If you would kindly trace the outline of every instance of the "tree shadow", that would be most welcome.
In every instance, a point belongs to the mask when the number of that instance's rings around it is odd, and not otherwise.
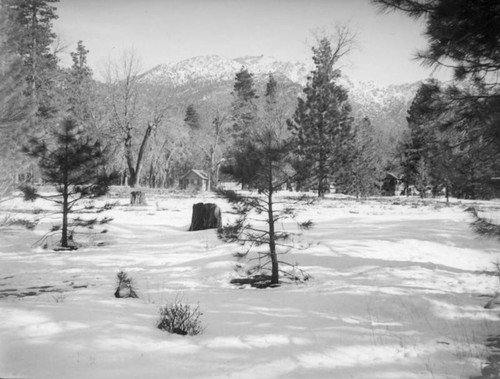
[[[492,353],[487,359],[487,363],[481,370],[481,375],[477,376],[470,377],[470,379],[489,379],[500,378],[500,336],[496,336],[492,337],[489,337],[486,342],[486,346],[489,348]]]

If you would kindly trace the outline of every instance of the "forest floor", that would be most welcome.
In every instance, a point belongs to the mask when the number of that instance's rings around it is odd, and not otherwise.
[[[57,252],[35,244],[58,220],[52,204],[39,200],[30,204],[17,197],[0,203],[0,297],[0,378],[251,378],[465,378],[486,376],[495,359],[500,331],[500,309],[484,307],[500,289],[500,242],[478,238],[469,227],[473,219],[467,208],[474,205],[483,217],[500,220],[500,201],[470,202],[453,200],[448,207],[443,200],[421,200],[414,198],[379,198],[360,201],[333,195],[315,203],[296,205],[301,219],[314,221],[311,230],[301,231],[291,222],[281,225],[294,233],[293,242],[297,246],[281,258],[303,269],[312,277],[306,282],[284,283],[278,288],[259,289],[229,284],[239,273],[234,270],[238,245],[221,242],[213,229],[188,233],[193,203],[210,201],[221,206],[223,223],[234,217],[225,201],[210,195],[185,196],[178,193],[148,193],[148,206],[130,207],[126,197],[118,194],[96,201],[96,205],[117,201],[119,205],[98,215],[114,218],[103,235],[97,231],[85,237],[84,246],[75,251]],[[204,332],[196,336],[179,336],[158,330],[159,308],[176,300],[201,308]],[[117,273],[123,269],[133,278],[139,298],[115,299]],[[39,219],[39,225],[32,231],[6,221]],[[292,194],[281,194],[280,200],[293,202]]]

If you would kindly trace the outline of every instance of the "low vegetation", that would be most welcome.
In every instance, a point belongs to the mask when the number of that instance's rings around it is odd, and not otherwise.
[[[158,328],[173,334],[194,336],[202,333],[204,329],[201,319],[202,314],[198,305],[194,306],[182,303],[182,298],[177,297],[172,303],[160,308],[160,318],[157,324]]]

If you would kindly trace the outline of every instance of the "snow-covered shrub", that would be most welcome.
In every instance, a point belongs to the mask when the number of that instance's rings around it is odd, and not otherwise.
[[[116,290],[114,294],[116,298],[126,298],[130,297],[135,298],[139,298],[135,290],[135,284],[133,279],[124,271],[120,271],[117,275],[117,286]]]
[[[158,328],[173,334],[186,335],[197,335],[203,332],[204,328],[202,325],[201,318],[202,314],[199,309],[199,304],[194,307],[188,304],[183,304],[177,299],[172,303],[160,308],[160,318],[157,325]]]

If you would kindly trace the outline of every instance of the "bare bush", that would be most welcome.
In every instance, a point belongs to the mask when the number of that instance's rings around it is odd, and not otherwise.
[[[199,309],[199,304],[194,307],[188,304],[182,304],[181,299],[176,298],[174,302],[165,306],[165,307],[160,308],[160,319],[157,326],[160,329],[173,334],[186,335],[191,335],[191,336],[200,334],[204,331],[204,327],[202,325],[201,318],[202,314]]]

